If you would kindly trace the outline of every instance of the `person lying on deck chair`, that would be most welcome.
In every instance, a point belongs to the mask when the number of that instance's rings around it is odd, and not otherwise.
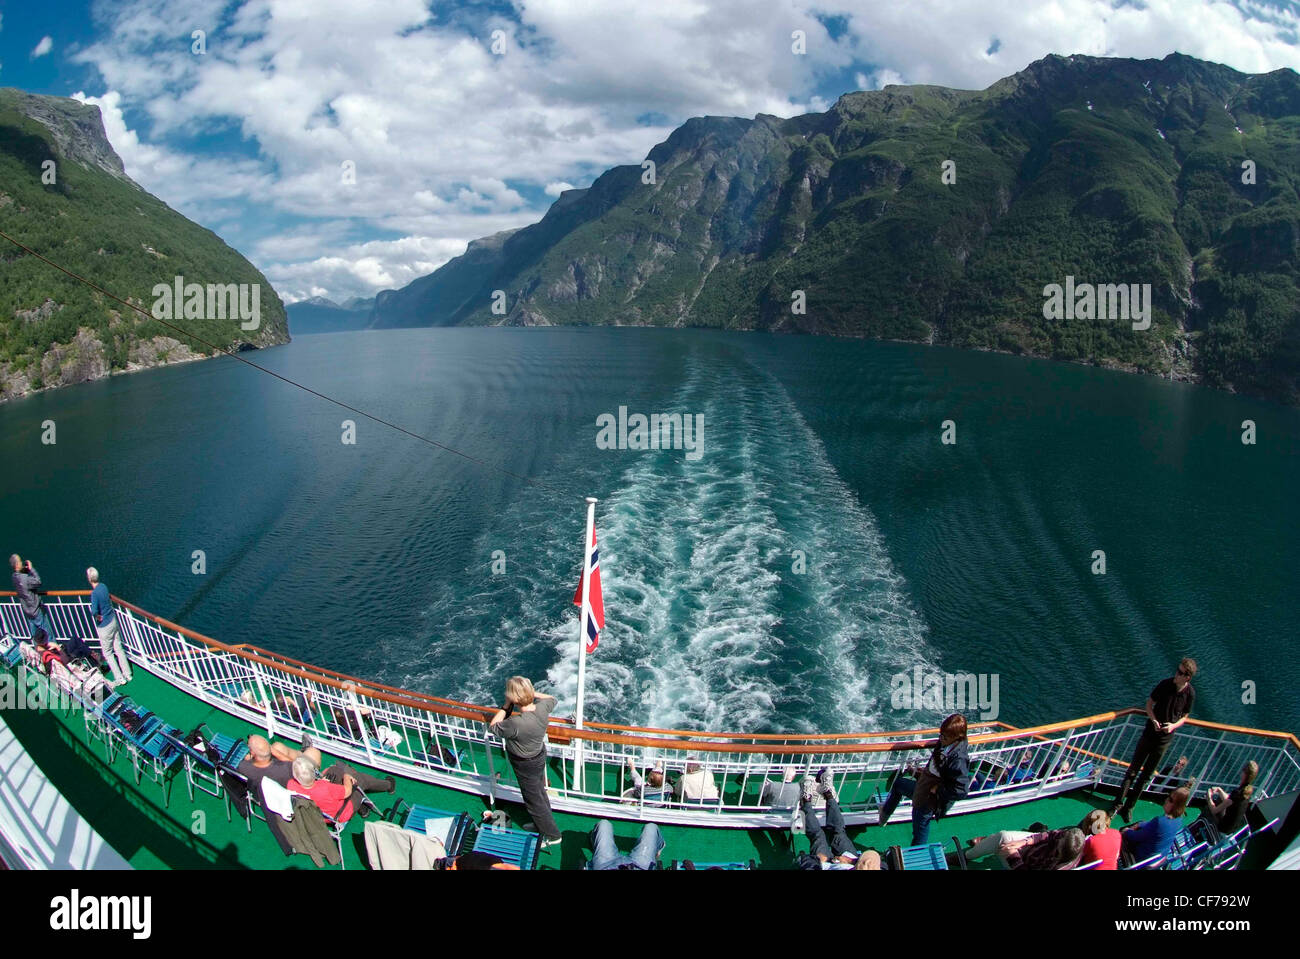
[[[967,841],[966,857],[971,860],[980,859],[996,853],[1003,867],[1009,870],[1068,870],[1077,865],[1083,853],[1086,838],[1082,830],[1075,827],[1053,830],[1026,831],[1006,830]]]
[[[248,788],[257,796],[261,796],[260,783],[263,778],[269,778],[287,788],[293,776],[292,761],[302,754],[308,757],[318,769],[321,763],[321,753],[313,747],[300,752],[281,743],[271,743],[263,736],[252,734],[247,739],[249,754],[238,765],[237,772],[247,780]]]
[[[339,822],[347,822],[359,806],[362,819],[368,815],[369,807],[361,801],[360,795],[355,793],[356,781],[349,775],[343,775],[341,784],[330,782],[320,777],[314,763],[305,756],[300,756],[292,762],[293,775],[288,784],[288,792],[309,798],[324,815]]]
[[[320,751],[314,748],[309,748],[294,758],[292,765],[294,776],[304,786],[309,785],[297,776],[299,759],[304,759],[312,765],[317,781],[342,787],[349,779],[363,794],[395,792],[395,779],[391,775],[381,778],[362,772],[343,762],[336,762],[322,772],[320,768]],[[362,819],[368,814],[368,808],[360,808]]]
[[[804,820],[804,829],[810,843],[810,852],[797,854],[796,861],[798,868],[806,870],[880,870],[885,868],[880,854],[871,848],[860,853],[847,835],[835,791],[830,783],[829,770],[824,767],[815,777],[805,777],[801,789],[800,807]],[[825,830],[818,822],[812,802],[819,790],[826,800],[826,825]]]
[[[31,641],[40,657],[41,665],[46,675],[50,674],[52,662],[57,661],[68,667],[71,663],[71,658],[61,645],[56,642],[50,642],[48,636],[42,627],[38,626],[33,629],[31,636]]]
[[[305,725],[311,723],[312,697],[311,692],[295,693],[292,698],[279,693],[274,694],[269,702],[271,709],[278,714]],[[255,692],[246,688],[239,698],[245,703],[264,709],[269,703],[265,700],[259,699]]]
[[[107,672],[108,668],[105,661],[98,651],[92,648],[83,640],[77,637],[67,638],[59,642],[51,641],[44,627],[36,626],[31,635],[31,642],[44,653],[46,649],[57,651],[62,654],[57,656],[67,667],[72,660],[89,659],[103,672]]]
[[[637,844],[630,854],[620,853],[615,843],[612,825],[609,820],[599,820],[589,836],[594,853],[589,868],[595,870],[649,870],[654,868],[657,860],[666,844],[656,823],[646,823],[642,830]]]

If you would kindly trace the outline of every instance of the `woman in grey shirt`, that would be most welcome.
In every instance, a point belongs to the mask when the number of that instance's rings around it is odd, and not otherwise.
[[[536,692],[527,677],[515,676],[507,680],[505,688],[506,708],[498,710],[489,722],[490,728],[504,739],[508,758],[515,772],[527,811],[542,838],[542,848],[560,842],[561,835],[552,813],[547,793],[546,768],[546,735],[548,718],[556,703],[555,697]]]

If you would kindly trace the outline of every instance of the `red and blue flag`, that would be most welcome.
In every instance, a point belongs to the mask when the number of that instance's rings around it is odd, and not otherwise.
[[[598,550],[594,527],[589,556],[590,580],[588,592],[588,610],[586,651],[590,653],[594,652],[598,644],[600,632],[603,630],[605,621],[600,576],[598,562]],[[581,608],[582,600],[582,583],[581,578],[572,603]]]

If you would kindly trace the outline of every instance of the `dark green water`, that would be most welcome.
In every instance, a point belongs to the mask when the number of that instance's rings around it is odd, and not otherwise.
[[[253,356],[271,369],[540,483],[530,485],[360,420],[355,447],[340,442],[344,412],[227,359],[121,377],[0,406],[2,550],[32,556],[50,588],[83,587],[82,569],[94,563],[115,593],[224,641],[254,643],[337,669],[444,695],[496,701],[503,678],[517,671],[546,678],[571,707],[577,667],[573,593],[580,561],[584,495],[596,495],[608,626],[587,674],[591,718],[689,726],[839,730],[903,726],[934,715],[891,708],[890,677],[917,667],[998,675],[1000,719],[1028,725],[1139,703],[1182,654],[1199,659],[1197,716],[1261,727],[1300,730],[1300,620],[1294,598],[1300,594],[1300,414],[1268,404],[1164,381],[1042,361],[895,344],[688,331],[451,329],[315,336]],[[596,417],[618,411],[704,415],[703,453],[597,449]],[[56,421],[57,444],[41,445],[42,421]],[[956,422],[957,444],[940,443],[941,422]],[[1256,421],[1257,444],[1241,444],[1244,419]],[[207,574],[191,573],[193,550],[206,552]],[[1090,572],[1096,549],[1106,551],[1106,575]],[[1256,683],[1256,704],[1242,704],[1245,681]]]

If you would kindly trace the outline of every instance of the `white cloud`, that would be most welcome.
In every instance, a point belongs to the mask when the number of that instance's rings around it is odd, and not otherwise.
[[[884,86],[902,84],[905,82],[901,74],[894,70],[886,68],[874,72],[870,78],[870,86],[863,89],[883,90]]]
[[[41,39],[31,53],[32,58],[38,58],[46,55],[50,53],[53,47],[52,37],[47,35]]]
[[[374,241],[346,246],[329,255],[287,264],[277,264],[267,269],[267,277],[286,302],[294,302],[314,296],[325,296],[338,302],[353,296],[367,297],[382,289],[398,288],[433,271],[449,260],[465,252],[466,243],[461,240],[414,236],[408,236],[394,241]]]
[[[637,162],[687,117],[703,114],[788,116],[829,105],[822,83],[850,75],[862,90],[905,81],[979,89],[1049,53],[1160,57],[1177,50],[1253,72],[1298,65],[1296,12],[1246,0],[1155,0],[1115,7],[1111,0],[1021,0],[1015,5],[959,0],[794,0],[757,4],[749,0],[684,0],[664,5],[635,0],[514,0],[517,23],[469,7],[429,10],[425,0],[359,4],[352,0],[247,0],[231,10],[226,0],[194,0],[184,6],[161,0],[105,0],[97,11],[104,30],[99,41],[73,55],[99,69],[106,93],[84,100],[101,104],[108,133],[133,179],[206,225],[224,224],[285,295],[368,295],[449,257],[468,240],[539,219],[543,210],[524,201],[521,186],[552,197],[612,165]],[[250,149],[230,160],[190,145],[221,125],[233,125]],[[192,55],[187,38],[197,28],[207,30],[207,55]],[[833,40],[817,16],[842,16],[848,28]],[[490,51],[492,29],[503,29],[509,39],[502,57]],[[798,28],[807,34],[807,55],[794,55],[789,34]],[[305,219],[321,228],[286,231],[281,224]],[[343,183],[341,164],[355,165],[356,184]],[[249,210],[266,211],[265,227],[250,223]],[[143,117],[138,129],[129,129],[124,115]],[[657,126],[644,125],[647,115],[667,118]],[[358,243],[363,236],[401,237]]]
[[[1023,0],[1015,5],[945,0],[893,4],[864,0],[843,0],[828,11],[847,14],[856,49],[863,60],[912,83],[932,83],[977,90],[1049,53],[1158,59],[1176,51],[1225,64],[1245,72],[1264,72],[1285,66],[1300,67],[1300,52],[1291,40],[1300,26],[1298,12],[1246,0],[1240,5],[1224,0],[1146,0],[1141,4],[1118,5],[1108,0]],[[996,37],[999,45],[995,55],[986,54]]]

